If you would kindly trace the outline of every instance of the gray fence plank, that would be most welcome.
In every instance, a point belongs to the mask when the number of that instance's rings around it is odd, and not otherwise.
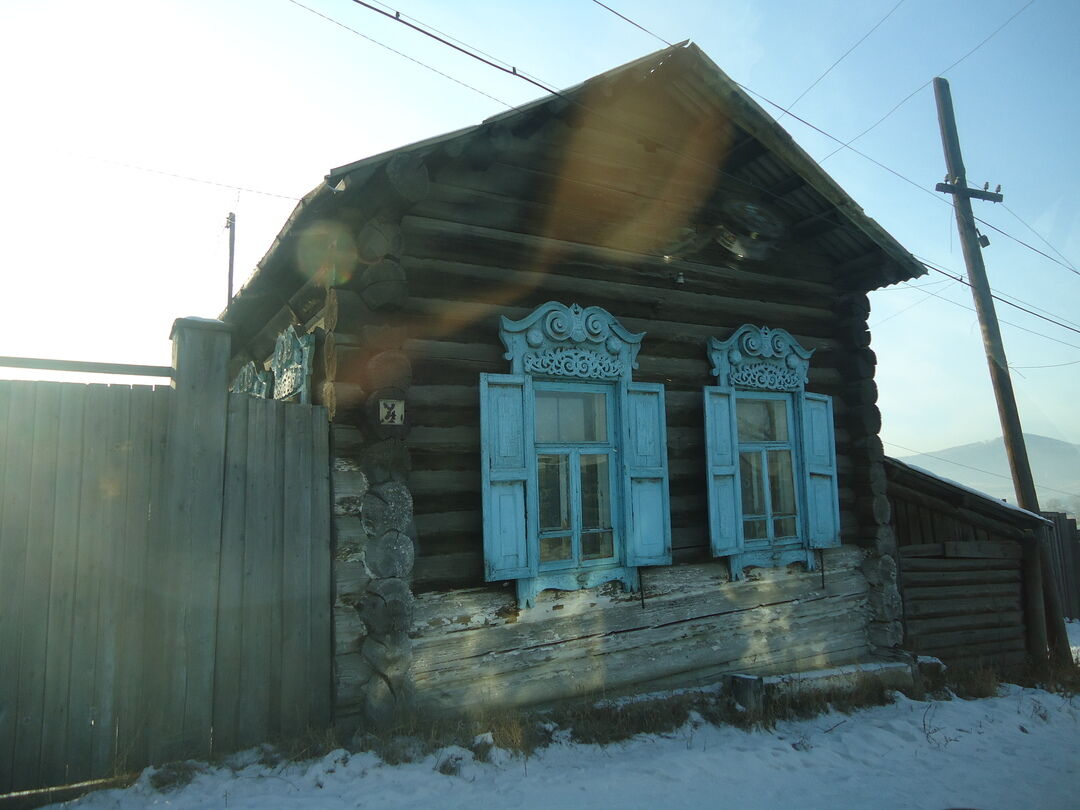
[[[87,389],[82,385],[64,385],[61,394],[58,433],[59,451],[56,470],[53,536],[44,692],[44,716],[49,719],[44,726],[41,743],[41,783],[48,785],[62,784],[67,778],[67,734],[76,577],[83,448],[83,423]]]
[[[165,722],[168,679],[166,673],[170,663],[166,652],[167,632],[171,627],[169,609],[175,581],[169,567],[171,559],[170,529],[166,512],[166,473],[168,454],[168,431],[173,403],[173,391],[164,385],[154,388],[152,466],[150,470],[151,502],[147,539],[145,623],[143,631],[142,700],[143,725],[147,762],[161,761],[162,739],[166,735]]]
[[[332,609],[330,460],[329,453],[329,425],[325,407],[315,407],[310,410],[312,445],[312,464],[311,468],[312,488],[312,510],[311,515],[312,559],[310,593],[312,631],[308,690],[311,722],[315,727],[328,727],[331,721],[333,644],[332,639]]]
[[[110,775],[113,771],[117,726],[115,704],[118,676],[119,632],[122,604],[122,571],[126,521],[128,465],[130,442],[129,416],[131,393],[130,387],[111,385],[106,392],[107,411],[106,428],[104,435],[103,475],[99,489],[97,509],[101,515],[102,535],[100,539],[100,582],[98,601],[97,657],[93,701],[96,710],[92,738],[91,774],[94,778]]]
[[[281,727],[283,732],[295,734],[303,730],[309,723],[308,702],[311,621],[309,595],[311,584],[311,456],[310,413],[307,408],[292,406],[285,410],[282,507],[283,511],[283,577],[281,601],[282,608]]]
[[[15,743],[14,786],[16,790],[35,787],[39,780],[42,728],[45,718],[43,705],[53,537],[54,533],[55,483],[59,433],[60,383],[39,383],[36,388],[33,418],[33,435],[29,482],[30,489],[26,561],[21,602],[18,705]]]
[[[267,722],[271,734],[281,734],[281,701],[283,601],[283,567],[284,563],[282,494],[284,486],[285,404],[278,401],[266,401],[271,410],[268,422],[267,442],[271,452],[270,470],[271,476],[267,490],[264,494],[264,502],[271,518],[272,559],[270,588],[267,598],[270,604],[269,619],[269,650],[270,698]]]
[[[14,383],[6,429],[7,434],[2,496],[3,510],[0,526],[0,651],[4,658],[4,666],[0,668],[0,792],[10,791],[15,783],[14,766],[18,692],[20,622],[29,525],[30,475],[29,463],[33,435],[35,386],[31,383]]]
[[[271,403],[251,398],[249,402],[244,544],[244,570],[242,600],[243,631],[241,642],[241,678],[243,686],[238,706],[239,710],[237,742],[239,746],[249,746],[265,741],[269,733],[268,712],[270,697],[270,642],[269,623],[272,564],[272,523],[265,494],[272,477],[269,468],[273,456],[267,437]]]
[[[216,648],[213,725],[214,733],[213,742],[215,754],[237,749],[237,710],[242,688],[241,680],[242,608],[248,451],[248,402],[252,398],[244,394],[231,394],[229,398],[223,506]]]
[[[117,588],[119,600],[117,674],[115,685],[116,749],[114,753],[116,767],[124,772],[146,765],[146,739],[144,731],[144,667],[146,660],[144,645],[146,606],[148,537],[153,485],[152,471],[155,451],[154,412],[155,389],[147,386],[135,386],[130,392],[125,508],[123,516],[123,541],[120,549]]]
[[[79,782],[90,777],[95,726],[98,720],[95,700],[98,657],[98,605],[103,576],[102,561],[107,535],[101,503],[101,494],[106,485],[106,448],[104,440],[109,418],[108,387],[103,385],[88,386],[83,425],[83,472],[79,497],[81,518],[79,524],[76,559],[76,578],[69,699],[68,732],[68,779]]]

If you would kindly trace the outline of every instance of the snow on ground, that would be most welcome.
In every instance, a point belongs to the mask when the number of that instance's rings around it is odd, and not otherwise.
[[[1074,660],[1080,663],[1080,619],[1066,619],[1066,626],[1067,634],[1072,654]]]
[[[691,723],[672,735],[642,737],[605,747],[557,743],[526,759],[496,750],[490,762],[477,762],[470,751],[451,747],[413,763],[389,767],[371,753],[349,754],[342,750],[306,764],[205,769],[189,785],[160,793],[150,788],[148,771],[129,789],[96,792],[71,805],[82,810],[133,810],[146,807],[256,809],[414,808],[547,810],[584,807],[666,808],[789,808],[834,810],[968,807],[983,810],[1077,808],[1080,789],[1080,700],[1005,684],[995,699],[918,702],[899,696],[893,705],[868,709],[850,716],[834,713],[806,721],[781,723],[773,732],[744,732],[734,728]],[[1069,624],[1074,643],[1080,644],[1080,622]],[[453,769],[455,758],[461,763],[456,775],[439,772]]]

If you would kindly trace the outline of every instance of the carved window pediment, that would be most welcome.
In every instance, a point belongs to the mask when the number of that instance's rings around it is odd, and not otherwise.
[[[720,387],[733,389],[790,392],[804,391],[812,351],[803,348],[787,330],[745,324],[723,341],[713,338],[709,339],[708,352],[714,374]]]
[[[630,380],[644,333],[630,333],[605,309],[595,306],[583,308],[576,304],[566,305],[556,302],[548,302],[517,322],[503,316],[499,335],[506,349],[505,358],[511,361],[511,372],[541,376],[599,380]]]

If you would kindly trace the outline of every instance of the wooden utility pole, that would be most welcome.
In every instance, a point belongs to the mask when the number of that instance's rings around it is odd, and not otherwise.
[[[228,295],[226,305],[226,309],[230,306],[233,295],[234,269],[235,241],[236,221],[235,213],[230,212],[227,216],[225,227],[229,232],[228,278]]]
[[[938,77],[933,80],[941,135],[947,167],[946,182],[937,184],[936,190],[953,195],[956,220],[969,280],[980,325],[1017,501],[1020,507],[1038,515],[1040,510],[995,309],[981,251],[985,243],[980,240],[971,205],[971,198],[1001,203],[1004,197],[997,192],[969,188],[961,152],[948,80]],[[1059,601],[1045,554],[1040,553],[1040,565],[1046,612],[1046,634],[1055,657],[1071,660]]]

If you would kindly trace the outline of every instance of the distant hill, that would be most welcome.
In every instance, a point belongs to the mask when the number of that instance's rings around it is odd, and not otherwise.
[[[1016,503],[1003,441],[1000,437],[995,439],[952,447],[927,454],[897,457],[900,461],[923,468],[939,476],[953,480],[991,495]],[[1042,509],[1071,512],[1075,516],[1080,510],[1080,445],[1033,434],[1025,434],[1025,439]]]

